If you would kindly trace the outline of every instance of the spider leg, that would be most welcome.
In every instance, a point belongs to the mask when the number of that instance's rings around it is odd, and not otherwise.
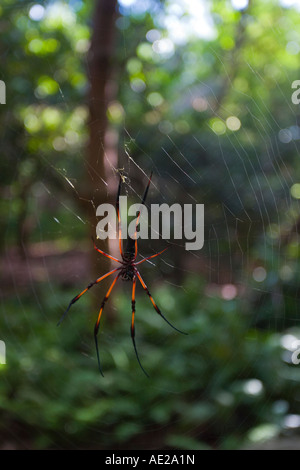
[[[117,263],[122,263],[121,261],[114,257],[104,252],[97,247],[95,241],[93,237],[92,238],[94,246],[94,249],[105,256],[110,259],[119,262]]]
[[[136,222],[135,235],[135,258],[133,259],[136,259],[138,251],[137,236],[137,228],[138,226],[141,213],[142,207],[141,208],[138,213]],[[141,205],[142,206],[144,205],[149,189],[149,188],[151,181],[153,172],[151,172],[148,182],[147,186],[144,193]]]
[[[168,249],[168,247],[166,248],[160,252],[148,257],[147,257],[140,261],[136,263],[135,264],[135,265],[139,265],[140,264],[157,256],[158,256]]]
[[[116,204],[116,208],[118,219],[118,230],[119,246],[119,250],[122,257],[123,258],[122,239],[122,234],[121,219],[120,212],[119,201],[121,190],[122,177],[120,175],[120,180],[118,190]]]
[[[58,326],[60,325],[66,316],[71,307],[75,302],[79,300],[81,296],[87,292],[90,288],[115,272],[121,269],[122,268],[117,268],[109,272],[92,282],[80,293],[72,299],[68,307],[62,316],[57,325]]]
[[[101,306],[97,321],[95,325],[94,332],[94,336],[96,348],[98,362],[99,370],[103,377],[103,373],[101,368],[99,352],[97,336],[99,328],[101,316],[105,305],[110,295],[113,288],[121,273],[119,273],[115,278],[106,294],[106,295],[103,300]]]
[[[136,278],[135,276],[133,280],[132,295],[132,312],[131,331],[131,336],[135,352],[137,360],[142,370],[147,377],[149,377],[149,376],[143,367],[140,361],[137,350],[135,340],[135,326],[134,322],[135,318],[135,296],[136,282]]]
[[[156,311],[173,329],[182,334],[186,334],[184,335],[188,334],[178,329],[171,324],[162,313],[156,304],[146,285],[141,276],[138,270],[136,270],[136,274],[142,286],[146,292],[150,299]]]

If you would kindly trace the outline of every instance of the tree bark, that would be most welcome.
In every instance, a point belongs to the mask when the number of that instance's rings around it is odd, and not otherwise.
[[[90,135],[86,158],[86,180],[84,194],[84,198],[87,203],[88,218],[90,225],[90,234],[96,239],[96,209],[99,204],[110,202],[108,183],[108,165],[106,159],[107,135],[108,126],[107,117],[107,106],[113,95],[113,87],[110,79],[113,66],[113,60],[115,29],[116,11],[117,0],[97,0],[94,14],[92,39],[88,57],[88,78],[90,87],[89,94],[89,119],[88,126]],[[95,279],[111,269],[109,259],[101,255],[92,249],[91,241],[91,270]],[[99,307],[99,297],[104,295],[112,279],[110,278],[101,282],[95,302]],[[105,252],[109,251],[108,240],[96,240],[97,246]],[[112,166],[117,167],[117,161],[112,161]],[[114,160],[117,160],[116,151]]]

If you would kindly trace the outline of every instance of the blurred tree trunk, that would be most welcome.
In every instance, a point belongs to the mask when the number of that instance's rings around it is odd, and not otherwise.
[[[88,78],[90,87],[89,94],[89,132],[90,136],[86,158],[86,179],[84,197],[87,203],[88,218],[90,225],[90,234],[96,239],[96,226],[98,221],[96,217],[96,209],[99,204],[110,202],[109,189],[107,183],[109,175],[106,160],[106,153],[112,154],[111,144],[108,140],[107,106],[113,95],[113,88],[110,83],[110,79],[113,63],[116,11],[117,0],[96,0],[93,22],[93,33],[88,58]],[[91,263],[93,279],[98,277],[111,269],[110,260],[93,250],[91,241]],[[95,307],[100,307],[101,301],[100,297],[104,295],[113,278],[109,278],[103,281],[97,289],[97,295],[95,302]],[[108,240],[96,240],[97,246],[105,252],[109,251]],[[113,166],[118,166],[116,161],[112,161]],[[116,159],[116,149],[114,155]]]

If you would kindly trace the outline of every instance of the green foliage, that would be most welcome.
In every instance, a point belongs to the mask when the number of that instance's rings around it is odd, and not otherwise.
[[[88,112],[84,102],[87,81],[82,59],[88,48],[90,33],[89,28],[82,20],[82,16],[87,14],[85,6],[75,15],[65,2],[59,2],[48,6],[47,13],[39,22],[29,17],[32,2],[13,2],[9,0],[2,0],[0,12],[0,27],[1,57],[9,56],[9,60],[2,60],[0,77],[7,85],[7,105],[0,107],[1,127],[1,162],[0,181],[4,200],[2,213],[6,228],[14,227],[9,237],[12,242],[18,239],[18,232],[22,231],[21,225],[25,217],[34,217],[34,203],[43,190],[43,184],[50,185],[50,190],[55,191],[59,199],[65,199],[65,203],[72,205],[71,196],[70,182],[81,176],[80,164],[82,153],[87,140],[86,122]],[[5,229],[0,234],[0,246],[4,243]]]
[[[204,296],[202,282],[199,278],[187,280],[181,291],[166,286],[155,290],[155,296],[168,319],[189,335],[180,335],[170,328],[153,310],[148,298],[138,296],[136,325],[138,350],[143,364],[151,378],[146,378],[137,364],[129,333],[130,317],[130,301],[126,292],[116,291],[114,308],[119,312],[118,320],[113,327],[104,314],[100,332],[100,350],[105,378],[101,377],[98,371],[93,339],[93,326],[95,319],[86,296],[73,307],[66,321],[57,329],[56,322],[73,292],[52,293],[42,289],[38,292],[39,306],[33,307],[30,297],[5,301],[1,323],[1,333],[7,339],[7,365],[1,367],[0,396],[1,419],[0,435],[15,421],[24,432],[30,430],[30,447],[85,447],[108,448],[133,446],[136,439],[147,447],[147,434],[159,435],[158,448],[197,449],[211,447],[232,448],[268,436],[272,430],[279,434],[286,413],[299,413],[299,404],[290,391],[297,389],[299,380],[295,374],[296,370],[282,360],[282,348],[279,335],[271,332],[260,332],[251,328],[249,315],[238,300],[226,301],[216,296]],[[278,403],[289,403],[289,409],[277,407]],[[151,442],[156,442],[156,438],[151,436]]]

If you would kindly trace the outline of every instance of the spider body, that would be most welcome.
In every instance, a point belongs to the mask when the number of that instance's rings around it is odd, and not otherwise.
[[[121,256],[120,260],[98,249],[94,241],[94,249],[98,252],[114,261],[118,262],[121,266],[105,274],[89,284],[84,290],[72,299],[68,307],[59,321],[58,325],[62,322],[73,304],[77,301],[93,286],[112,274],[117,273],[101,304],[99,313],[94,330],[94,335],[99,371],[103,377],[103,373],[101,368],[98,344],[98,334],[101,316],[105,305],[109,298],[112,290],[118,279],[120,278],[124,281],[128,281],[132,282],[132,298],[131,302],[132,308],[131,331],[131,336],[137,360],[141,368],[148,378],[148,375],[141,364],[138,354],[135,341],[135,294],[137,279],[147,294],[156,312],[175,330],[182,334],[186,334],[174,327],[164,316],[155,302],[137,267],[138,265],[163,253],[166,249],[151,256],[145,258],[140,261],[136,261],[138,252],[137,241],[137,231],[141,210],[139,211],[136,222],[135,235],[134,239],[128,237],[125,251],[123,251],[122,242],[121,223],[119,207],[119,200],[121,189],[122,178],[120,178],[116,205],[119,227],[119,248]],[[151,172],[141,205],[143,205],[146,199],[152,176]]]
[[[122,261],[125,263],[130,262],[135,260],[135,240],[129,237],[127,240],[126,247],[122,255]]]
[[[127,259],[123,258],[123,263],[122,261],[123,266],[120,272],[121,272],[121,276],[120,276],[123,281],[133,281],[133,280],[136,275],[136,270],[134,266],[134,260],[132,259]]]

